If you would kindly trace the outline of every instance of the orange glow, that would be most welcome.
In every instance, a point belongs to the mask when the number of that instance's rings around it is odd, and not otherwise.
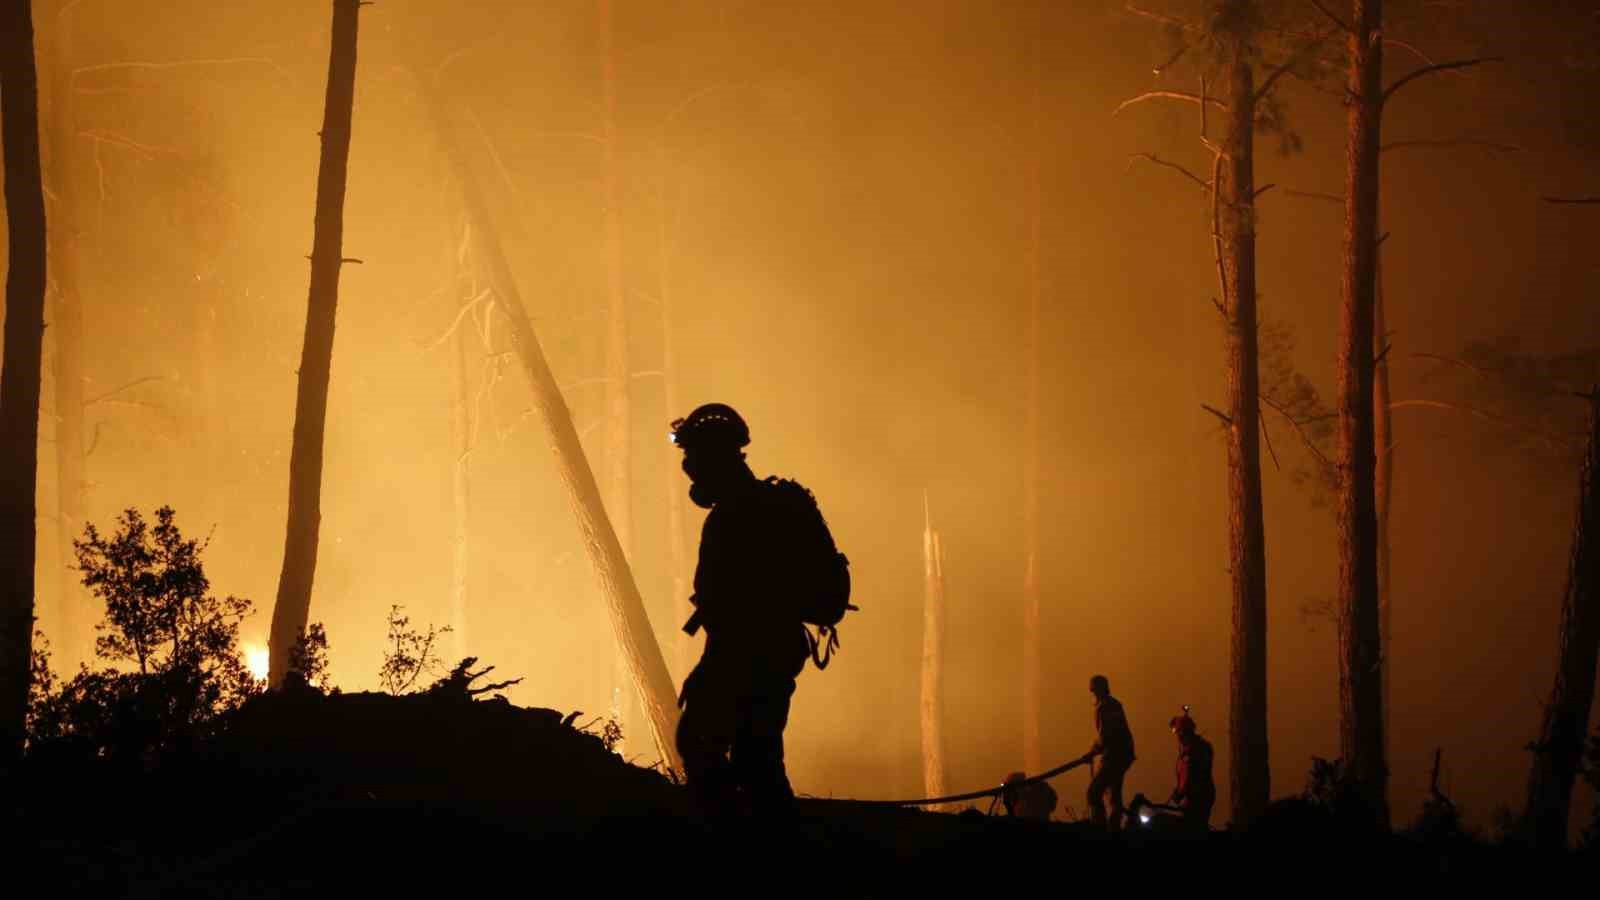
[[[836,663],[800,675],[784,744],[794,788],[817,796],[917,796],[921,774],[924,495],[940,515],[942,753],[951,792],[1078,756],[1093,742],[1089,675],[1104,672],[1127,711],[1141,753],[1125,792],[1171,790],[1171,711],[1191,702],[1217,751],[1218,811],[1229,808],[1230,595],[1226,442],[1212,413],[1228,394],[1209,198],[1168,168],[1127,164],[1138,153],[1209,173],[1198,108],[1164,100],[1112,112],[1141,92],[1200,90],[1199,54],[1151,78],[1168,53],[1159,28],[1113,1],[614,2],[609,64],[594,2],[364,6],[345,212],[340,276],[309,619],[327,627],[325,687],[378,690],[390,604],[401,602],[414,630],[451,626],[431,649],[445,669],[474,655],[516,704],[620,721],[628,758],[648,766],[657,754],[633,689],[616,671],[617,639],[590,557],[599,537],[578,527],[506,316],[506,279],[516,287],[603,493],[606,505],[676,688],[697,661],[705,637],[684,635],[705,510],[691,502],[671,422],[704,402],[727,402],[749,422],[753,472],[795,479],[813,491],[852,570],[857,598]],[[329,41],[327,0],[266,4],[70,3],[39,20],[52,288],[40,424],[39,523],[38,538],[38,618],[62,672],[91,659],[100,608],[70,568],[84,521],[109,531],[119,510],[173,505],[184,534],[201,540],[212,590],[253,600],[240,651],[253,677],[267,677],[267,634],[281,573]],[[1544,105],[1579,94],[1551,4],[1504,4],[1528,68],[1416,83],[1383,128],[1405,144],[1471,133],[1525,148],[1518,156],[1414,146],[1385,155],[1383,274],[1393,387],[1392,807],[1401,816],[1427,797],[1433,748],[1462,748],[1456,803],[1483,816],[1521,791],[1495,772],[1522,772],[1553,670],[1577,468],[1497,445],[1476,374],[1418,361],[1480,340],[1516,335],[1525,354],[1562,354],[1599,341],[1599,267],[1590,253],[1596,218],[1537,198],[1600,188],[1600,115]],[[1297,425],[1263,410],[1270,752],[1274,796],[1298,789],[1311,756],[1339,756],[1335,527]],[[1280,136],[1258,137],[1259,262],[1263,333],[1283,363],[1262,373],[1335,397],[1342,207],[1289,194],[1342,191],[1345,112],[1315,87],[1286,76],[1278,88],[1302,152],[1279,155]],[[446,133],[485,196],[485,225],[469,215]],[[1176,15],[1206,8],[1199,0],[1141,0]],[[1442,59],[1461,54],[1431,32],[1415,44]],[[1078,772],[1052,782],[1065,801],[1088,785]],[[1560,125],[1587,130],[1590,149],[1566,148]],[[452,113],[435,122],[425,87]]]
[[[244,645],[244,654],[247,670],[258,680],[265,680],[268,674],[269,660],[269,651],[265,646],[252,643]]]

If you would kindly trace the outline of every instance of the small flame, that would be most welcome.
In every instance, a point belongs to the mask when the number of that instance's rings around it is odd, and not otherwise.
[[[269,652],[266,647],[258,644],[246,644],[244,650],[245,660],[247,668],[252,676],[258,680],[264,680],[268,677],[269,667]]]

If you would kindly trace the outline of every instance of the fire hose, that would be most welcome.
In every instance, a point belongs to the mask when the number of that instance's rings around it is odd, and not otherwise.
[[[1089,757],[1079,757],[1054,768],[1022,780],[987,789],[960,794],[937,797],[900,800],[856,800],[844,801],[859,805],[878,807],[925,806],[959,802],[987,797],[998,797],[1003,793],[1047,780],[1090,762]]]

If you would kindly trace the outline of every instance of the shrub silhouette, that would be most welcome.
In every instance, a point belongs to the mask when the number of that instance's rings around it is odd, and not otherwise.
[[[106,665],[92,671],[87,665],[57,689],[49,669],[47,645],[33,662],[38,686],[31,696],[29,746],[52,745],[99,757],[150,759],[151,755],[183,746],[207,734],[220,717],[263,689],[244,664],[238,641],[238,624],[253,611],[249,599],[213,596],[200,558],[206,544],[183,537],[170,506],[157,509],[153,525],[132,507],[118,517],[116,532],[104,537],[91,523],[74,546],[83,584],[105,604],[105,619],[97,625],[96,657]]]

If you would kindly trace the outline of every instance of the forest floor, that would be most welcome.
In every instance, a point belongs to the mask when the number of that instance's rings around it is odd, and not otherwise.
[[[1594,876],[1593,861],[1542,859],[1460,837],[1341,838],[1290,806],[1249,834],[1214,833],[1208,841],[1106,836],[1080,823],[1034,823],[972,814],[954,815],[823,800],[801,800],[799,820],[779,826],[750,821],[710,823],[692,815],[685,790],[655,771],[630,765],[554,710],[515,707],[504,701],[428,695],[320,694],[308,691],[258,697],[232,716],[225,734],[198,751],[139,771],[87,763],[37,762],[5,801],[8,884],[35,884],[43,895],[83,897],[286,897],[579,892],[626,896],[638,888],[665,895],[866,897],[1034,892],[1056,894],[1110,887],[1118,891],[1305,890],[1348,879],[1386,889],[1408,886],[1435,892],[1443,883],[1514,884],[1570,866]]]

